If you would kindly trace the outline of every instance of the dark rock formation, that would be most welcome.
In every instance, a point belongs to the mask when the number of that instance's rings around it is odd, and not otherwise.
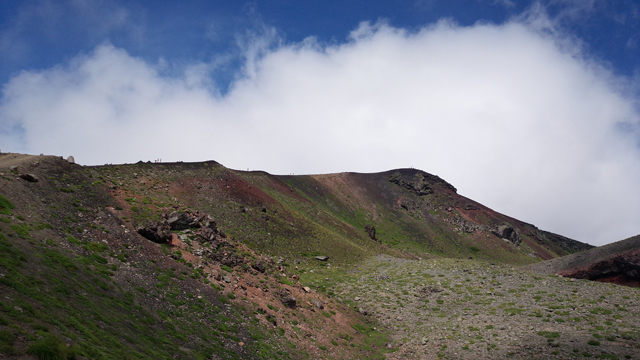
[[[509,224],[502,224],[491,230],[493,234],[503,239],[505,239],[517,246],[523,241],[518,231],[514,227]]]
[[[373,240],[379,241],[376,237],[376,231],[375,227],[369,224],[368,223],[365,227],[365,230],[370,238]]]
[[[216,231],[209,228],[202,228],[197,234],[199,238],[207,242],[210,242],[215,240],[216,236]]]
[[[257,259],[251,264],[252,268],[260,272],[260,273],[264,273],[266,271],[266,267],[263,261],[259,259]]]
[[[167,221],[172,230],[182,230],[190,228],[196,228],[200,227],[198,218],[192,214],[188,212],[176,212],[178,211],[172,213],[168,216]]]
[[[615,255],[586,266],[565,270],[558,273],[563,276],[580,279],[586,279],[598,281],[609,282],[636,287],[640,287],[640,250],[632,250]]]
[[[171,229],[169,225],[165,222],[158,222],[152,221],[143,227],[141,226],[136,229],[138,233],[149,240],[158,243],[167,243],[171,242],[172,236]]]
[[[289,293],[283,291],[283,292],[279,294],[280,296],[280,301],[286,306],[292,309],[295,309],[297,305],[297,302],[295,298]]]
[[[433,193],[433,190],[427,181],[422,173],[417,173],[414,179],[410,181],[405,180],[399,173],[395,173],[389,177],[389,181],[402,187],[414,193],[419,196],[424,196]]]
[[[31,174],[20,174],[19,177],[29,182],[38,182],[39,180],[35,175]]]
[[[437,185],[441,187],[457,193],[457,189],[439,177],[422,171],[404,169],[397,171],[390,176],[388,180],[393,183],[401,186],[419,196],[422,196],[430,194],[434,192],[432,185]],[[409,178],[409,173],[413,173],[413,178]]]
[[[202,217],[200,230],[197,233],[198,238],[207,242],[211,242],[222,239],[226,237],[217,227],[216,222],[211,216],[207,215]]]

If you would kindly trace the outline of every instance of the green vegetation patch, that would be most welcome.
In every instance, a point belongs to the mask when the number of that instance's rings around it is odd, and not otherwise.
[[[369,351],[376,351],[389,352],[390,350],[385,350],[385,344],[389,343],[390,341],[389,337],[384,333],[379,331],[375,331],[374,326],[366,324],[354,324],[350,326],[360,333],[364,335],[364,346],[361,346],[362,350]]]
[[[15,352],[14,348],[13,347],[13,342],[15,341],[16,337],[11,331],[4,330],[0,330],[0,353],[10,354],[14,354]]]
[[[18,266],[23,262],[27,261],[25,254],[21,251],[13,247],[13,244],[7,240],[5,236],[0,232],[0,265],[8,269],[14,269]],[[0,282],[1,280],[4,278],[0,278]]]
[[[589,310],[590,313],[594,314],[607,315],[612,314],[612,311],[608,309],[600,308],[602,307],[597,307],[597,308]]]
[[[11,202],[1,195],[0,196],[0,214],[10,215],[11,214],[11,210],[15,208],[15,205],[11,203]]]
[[[560,334],[557,332],[543,331],[541,331],[537,333],[539,335],[545,337],[549,339],[558,338],[560,337]]]
[[[59,338],[48,333],[45,338],[29,345],[27,352],[40,360],[60,360],[75,359],[76,355],[75,350],[66,346]]]
[[[26,239],[30,237],[29,230],[29,226],[26,224],[13,224],[9,226],[13,229],[18,236],[19,237],[23,239]]]

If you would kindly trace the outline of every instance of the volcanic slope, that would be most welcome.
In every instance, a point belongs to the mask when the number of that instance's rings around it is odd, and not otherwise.
[[[143,201],[157,200],[163,203],[184,206],[205,211],[213,215],[232,237],[240,239],[253,249],[292,260],[318,255],[329,256],[334,264],[349,264],[371,255],[383,253],[416,258],[438,256],[483,259],[522,265],[553,258],[588,249],[592,246],[538,229],[534,226],[498,213],[474,201],[458,195],[454,187],[436,176],[414,169],[402,169],[372,174],[345,173],[324,175],[277,176],[258,171],[247,172],[231,170],[213,161],[201,163],[141,163],[123,166],[107,166],[86,168],[93,177],[116,189],[113,194],[137,203],[130,219],[136,225],[159,215]]]
[[[211,215],[198,211],[201,220],[188,229],[168,231],[170,241],[161,244],[150,241],[138,234],[133,224],[162,219],[162,213],[167,211],[185,216],[191,213],[189,209],[132,193],[124,187],[125,176],[117,169],[126,167],[110,167],[112,181],[107,186],[95,170],[70,163],[58,157],[0,154],[0,359],[276,359],[332,358],[379,357],[385,352],[386,333],[374,333],[361,315],[319,292],[302,286],[285,265],[253,251],[224,233],[224,227],[209,220]],[[203,239],[203,231],[215,229],[215,239]],[[129,180],[140,186],[140,181],[133,175]],[[338,340],[346,346],[334,347]],[[173,194],[162,197],[171,200]]]
[[[457,194],[454,187],[438,177],[412,168],[373,174],[346,173],[326,175],[276,176],[261,172],[233,171],[213,161],[198,163],[144,163],[88,167],[67,162],[59,157],[0,153],[0,353],[9,358],[42,358],[53,352],[60,358],[78,356],[106,359],[145,358],[377,358],[394,349],[386,346],[388,331],[375,330],[376,320],[344,305],[337,293],[340,284],[352,278],[350,271],[367,259],[382,255],[413,261],[428,258],[472,258],[482,264],[489,262],[522,265],[591,248],[586,244],[556,235],[498,213]],[[165,237],[156,243],[140,235],[168,226],[168,219],[191,218],[189,227],[158,230]]]
[[[578,253],[523,267],[523,269],[544,274],[558,274],[567,277],[607,282],[636,287],[640,287],[640,235]]]

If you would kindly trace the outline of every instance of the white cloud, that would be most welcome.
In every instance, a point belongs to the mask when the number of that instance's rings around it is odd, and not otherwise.
[[[274,46],[273,32],[246,46],[247,59],[244,76],[235,81],[225,95],[210,90],[207,65],[195,64],[182,76],[162,76],[160,65],[149,64],[107,44],[99,47],[90,55],[77,57],[70,64],[43,71],[22,72],[4,87],[4,101],[0,109],[0,143],[13,145],[13,151],[73,155],[80,164],[130,162],[153,159],[195,161],[214,159],[229,167],[261,169],[274,173],[372,172],[411,166],[439,175],[456,186],[462,194],[539,227],[594,244],[610,242],[640,233],[640,192],[637,187],[640,170],[637,127],[639,117],[632,100],[622,93],[620,80],[586,58],[565,39],[526,23],[514,21],[500,26],[483,24],[464,28],[446,21],[412,32],[382,24],[361,23],[345,44],[323,45],[310,38],[301,43]],[[6,132],[8,123],[22,125],[25,140],[19,143]]]

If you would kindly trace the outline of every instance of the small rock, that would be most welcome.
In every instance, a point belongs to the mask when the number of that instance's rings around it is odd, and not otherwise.
[[[308,293],[312,290],[308,287],[306,286],[302,288],[304,289],[303,290]]]
[[[252,268],[262,273],[263,273],[266,271],[266,267],[263,261],[259,259],[252,263]]]
[[[295,298],[290,294],[283,294],[281,297],[281,302],[286,306],[292,309],[295,309],[297,305],[297,302]]]
[[[35,175],[31,174],[20,174],[19,177],[29,182],[38,182],[39,180]]]
[[[67,162],[71,164],[75,164],[75,160],[73,156],[69,156],[66,160]]]
[[[313,258],[320,261],[328,261],[329,257],[327,256],[317,256]]]
[[[231,279],[230,277],[225,275],[224,277],[223,275],[223,280],[227,283],[231,283]]]

